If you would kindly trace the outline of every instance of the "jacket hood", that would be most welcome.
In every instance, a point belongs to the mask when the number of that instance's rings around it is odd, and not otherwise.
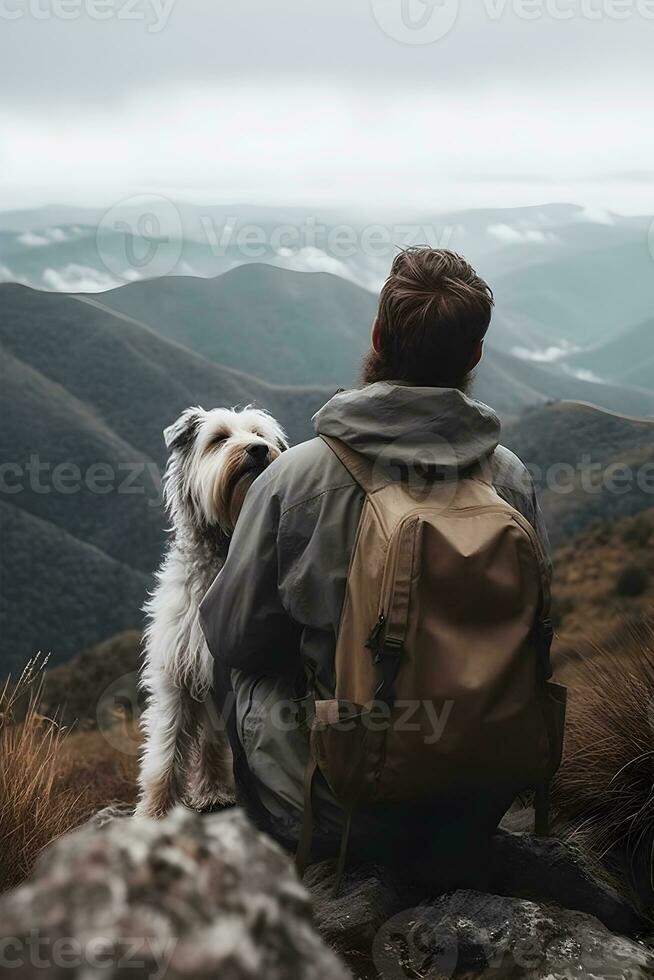
[[[390,382],[379,382],[357,389],[337,393],[313,418],[315,433],[336,438],[377,463],[384,460],[390,466],[435,466],[447,469],[463,469],[490,455],[498,446],[501,429],[500,420],[488,406],[465,395],[459,389],[416,387]]]

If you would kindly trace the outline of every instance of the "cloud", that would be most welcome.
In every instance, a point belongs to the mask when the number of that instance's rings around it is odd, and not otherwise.
[[[579,214],[579,220],[595,224],[610,226],[615,224],[614,218],[610,212],[605,209],[597,207],[585,207]]]
[[[49,238],[31,231],[28,231],[18,236],[17,241],[22,245],[29,247],[41,247],[49,244]]]
[[[370,85],[349,89],[308,74],[301,85],[277,78],[235,81],[228,86],[168,84],[139,89],[117,106],[69,114],[41,106],[27,110],[0,101],[3,185],[0,207],[37,206],[53,201],[109,207],[130,196],[175,187],[174,198],[202,204],[247,202],[257,204],[355,208],[367,211],[451,212],[461,208],[537,205],[547,201],[571,201],[590,207],[642,214],[647,207],[642,186],[613,178],[628,144],[636,165],[644,167],[654,152],[654,128],[642,125],[650,110],[647,88],[631,89],[627,79],[613,85],[605,78],[571,87],[554,80],[541,89],[489,86],[478,92],[423,87],[411,93]],[[534,219],[529,226],[508,233],[514,241],[538,243],[545,230]],[[516,181],[519,174],[547,174],[546,183]],[[374,164],[393,133],[393,151],[383,155],[383,166]],[[508,231],[503,228],[492,232],[505,242]],[[569,159],[575,159],[575,176],[569,173]],[[485,178],[478,179],[482,154]],[[507,178],[507,160],[511,160],[511,176]],[[606,139],[608,119],[612,140]]]
[[[142,277],[137,270],[130,268],[124,271],[122,278],[127,282],[135,282],[141,280]],[[180,271],[185,275],[193,275],[195,274],[192,269],[188,265],[188,271],[184,270],[180,267]],[[182,266],[187,265],[187,263],[182,263]]]
[[[62,269],[48,268],[42,274],[43,285],[49,290],[59,292],[98,292],[117,287],[123,283],[98,270],[90,267],[74,264],[69,264]]]
[[[530,349],[519,346],[514,347],[511,352],[513,355],[524,360],[547,363],[554,363],[575,352],[579,349],[573,345],[564,341],[559,345],[553,345],[544,349]]]
[[[538,229],[528,229],[524,230],[505,224],[495,224],[488,226],[487,231],[489,235],[504,244],[520,244],[533,243],[538,244],[553,243],[559,240],[555,234],[550,232],[545,232]]]
[[[604,383],[603,379],[596,375],[592,370],[579,368],[581,369],[573,369],[569,372],[578,380],[593,383]]]
[[[294,271],[307,272],[325,272],[348,279],[352,279],[352,273],[346,264],[314,246],[307,246],[297,251],[286,248],[279,249],[277,254],[281,264],[286,268]]]
[[[28,279],[13,272],[7,265],[0,263],[0,282],[15,283],[28,286],[32,285]]]
[[[639,85],[644,91],[651,76],[651,23],[640,14],[641,3],[625,4],[618,25],[606,3],[597,3],[590,17],[578,1],[560,5],[577,14],[565,22],[544,2],[527,17],[517,3],[462,4],[455,29],[437,43],[420,46],[398,43],[383,33],[370,0],[332,0],[328,3],[309,4],[304,0],[249,0],[238,4],[230,0],[177,0],[165,30],[158,34],[148,33],[155,4],[141,0],[114,2],[99,19],[88,16],[43,19],[43,11],[52,11],[55,3],[6,0],[8,10],[38,8],[40,14],[3,22],[3,68],[14,82],[6,97],[14,104],[98,107],[117,103],[168,78],[176,87],[191,82],[228,88],[249,77],[261,79],[263,86],[287,78],[297,87],[316,77],[334,86],[347,85],[419,92],[432,84],[437,92],[466,88],[482,92],[503,81],[516,90],[528,72],[531,89],[561,75],[572,93],[579,79],[598,79],[613,71],[618,79],[640,71]],[[425,4],[411,1],[408,17],[419,17]],[[483,72],[470,72],[473,61],[483,62]],[[57,71],[44,74],[44,64],[57,64]],[[384,0],[386,6],[399,8],[402,0]],[[514,135],[516,145],[526,137],[523,132]],[[120,71],[116,70],[116,52],[121,52]],[[216,38],[221,39],[220,56],[216,57]]]
[[[25,247],[42,247],[52,243],[64,243],[70,241],[71,238],[81,234],[81,229],[77,228],[71,228],[71,235],[67,234],[63,228],[56,227],[40,230],[30,230],[18,236],[17,241]]]

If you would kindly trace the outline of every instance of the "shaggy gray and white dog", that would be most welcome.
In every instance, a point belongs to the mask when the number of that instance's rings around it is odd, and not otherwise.
[[[249,487],[257,476],[288,446],[284,431],[268,413],[248,407],[241,411],[218,408],[207,412],[200,407],[187,409],[175,423],[165,430],[164,437],[171,456],[164,476],[164,501],[172,522],[170,547],[157,574],[157,585],[145,607],[149,622],[145,634],[145,659],[140,683],[149,696],[142,723],[145,738],[140,771],[140,796],[136,812],[145,816],[161,816],[182,799],[200,810],[229,800],[232,786],[231,755],[211,702],[213,662],[205,643],[198,619],[199,604],[225,560],[231,535]]]

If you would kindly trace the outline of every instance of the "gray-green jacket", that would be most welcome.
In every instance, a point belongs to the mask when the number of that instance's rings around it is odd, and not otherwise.
[[[236,703],[236,727],[262,802],[284,836],[296,837],[302,808],[302,781],[307,755],[307,738],[294,722],[294,684],[308,658],[318,666],[319,681],[328,697],[334,690],[334,655],[350,557],[363,502],[363,493],[322,439],[315,438],[285,452],[254,483],[248,494],[230,546],[227,561],[201,605],[201,621],[212,656],[230,668]],[[401,479],[435,465],[452,474],[488,457],[497,492],[533,524],[548,551],[547,536],[529,472],[515,455],[499,445],[501,424],[492,409],[454,389],[420,388],[383,382],[337,394],[314,417],[315,432],[339,438]],[[339,814],[324,785],[319,816],[325,828],[338,827]]]

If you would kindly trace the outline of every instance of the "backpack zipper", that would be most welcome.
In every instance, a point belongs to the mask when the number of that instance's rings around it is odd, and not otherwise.
[[[401,541],[406,525],[413,521],[414,533],[419,521],[419,515],[424,512],[424,507],[419,510],[405,514],[393,531],[389,540],[381,587],[378,618],[369,635],[366,645],[375,655],[372,662],[378,663],[384,637],[388,615],[392,609],[394,588]]]

